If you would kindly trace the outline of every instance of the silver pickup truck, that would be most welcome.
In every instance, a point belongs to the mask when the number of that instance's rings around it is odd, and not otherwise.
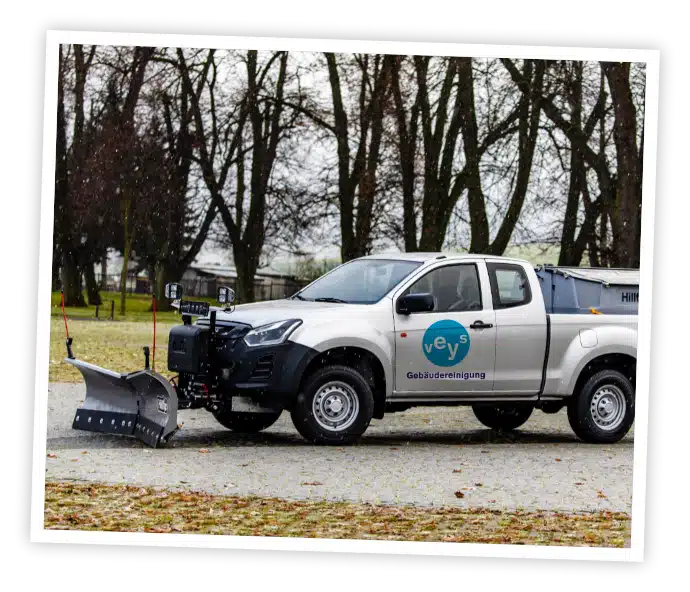
[[[328,444],[353,442],[364,433],[372,419],[415,406],[471,405],[478,420],[492,429],[511,430],[523,425],[535,409],[554,414],[566,406],[571,429],[586,442],[609,443],[618,441],[629,431],[634,419],[637,331],[636,308],[603,312],[595,307],[570,313],[550,312],[558,308],[552,300],[545,304],[545,278],[527,262],[510,258],[476,255],[407,253],[363,257],[339,266],[287,299],[207,309],[201,303],[181,304],[184,323],[170,330],[167,367],[179,376],[171,383],[149,370],[121,376],[74,359],[67,360],[81,369],[87,383],[87,399],[75,418],[74,428],[108,431],[107,425],[116,425],[118,433],[131,433],[154,445],[166,440],[177,429],[177,408],[208,408],[222,425],[235,431],[256,432],[273,424],[284,410],[289,411],[297,431],[311,442]],[[138,402],[129,408],[122,402],[129,395]],[[129,414],[120,429],[118,411]],[[174,284],[170,295],[179,295],[180,284]],[[119,379],[127,392],[116,393]],[[203,315],[192,323],[191,315]]]

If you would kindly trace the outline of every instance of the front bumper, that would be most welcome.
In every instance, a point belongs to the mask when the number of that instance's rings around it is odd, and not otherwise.
[[[171,330],[169,342],[168,360],[169,370],[180,373],[181,382],[196,400],[210,398],[222,404],[235,396],[249,397],[261,404],[282,408],[289,407],[297,396],[304,370],[319,352],[313,349],[289,340],[279,345],[249,347],[242,338],[250,328],[245,325],[218,325],[212,338],[208,327],[200,323],[196,325],[178,326]]]
[[[248,347],[241,338],[225,356],[223,352],[218,352],[217,375],[219,391],[225,393],[259,398],[268,402],[281,402],[288,405],[296,398],[304,371],[309,363],[318,354],[316,350],[288,340],[281,345]]]

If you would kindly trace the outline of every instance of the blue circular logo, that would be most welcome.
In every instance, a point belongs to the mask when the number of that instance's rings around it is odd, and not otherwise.
[[[457,365],[466,357],[470,349],[470,335],[463,325],[453,320],[440,320],[431,325],[426,331],[423,338],[422,349],[427,359],[434,365],[448,367]]]

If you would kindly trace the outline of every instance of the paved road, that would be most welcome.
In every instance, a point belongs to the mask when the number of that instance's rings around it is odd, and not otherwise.
[[[52,383],[49,390],[47,481],[69,479],[202,490],[212,493],[270,496],[298,499],[329,499],[380,503],[513,509],[630,511],[632,498],[633,442],[632,433],[616,445],[589,445],[579,442],[571,432],[564,411],[552,416],[537,411],[523,428],[507,436],[498,436],[478,423],[469,408],[417,408],[375,420],[359,444],[342,448],[310,446],[295,431],[286,412],[267,432],[254,436],[241,436],[225,430],[205,410],[181,411],[179,419],[184,424],[166,449],[151,449],[133,439],[71,430],[73,415],[85,392],[82,385]]]

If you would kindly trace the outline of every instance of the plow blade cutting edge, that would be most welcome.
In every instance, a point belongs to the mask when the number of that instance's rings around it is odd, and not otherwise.
[[[77,410],[72,427],[76,429],[109,434],[131,435],[153,447],[166,442],[177,429],[177,413],[178,405],[177,396],[173,387],[162,375],[148,369],[126,374],[120,374],[80,360],[67,358],[65,361],[80,369],[86,385],[86,395],[83,405]]]

